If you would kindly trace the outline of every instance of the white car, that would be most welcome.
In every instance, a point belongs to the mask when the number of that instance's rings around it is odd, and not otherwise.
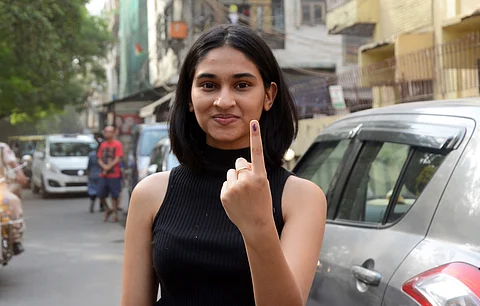
[[[44,140],[37,145],[36,150],[33,155],[31,187],[34,193],[41,191],[43,196],[46,197],[50,194],[69,193],[82,193],[87,192],[87,186],[88,178],[86,174],[89,153],[96,149],[97,144],[93,137],[89,135],[71,134],[47,135]]]

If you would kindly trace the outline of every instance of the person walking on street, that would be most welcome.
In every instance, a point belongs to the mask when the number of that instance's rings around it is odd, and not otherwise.
[[[6,181],[0,184],[0,193],[3,203],[7,203],[11,207],[9,216],[12,221],[21,219],[23,215],[23,211],[20,198],[11,191],[8,187]],[[8,145],[5,143],[0,142],[0,178],[4,178],[7,174],[8,167],[12,169],[18,166],[15,155]],[[25,226],[23,223],[16,226],[14,235],[13,252],[15,256],[25,251],[22,244],[23,236],[23,231]],[[16,181],[22,185],[26,185],[26,178],[22,170],[20,169],[14,172],[16,176]]]
[[[187,54],[179,74],[176,92],[170,115],[169,134],[172,150],[181,163],[171,171],[153,174],[140,181],[132,192],[126,225],[121,306],[225,305],[234,306],[305,306],[312,285],[323,240],[326,216],[326,201],[324,193],[315,183],[295,176],[283,167],[283,157],[295,137],[298,125],[296,106],[282,71],[266,42],[248,27],[235,25],[223,25],[210,28],[199,37]],[[159,284],[161,288],[161,298],[157,301]]]
[[[98,145],[89,153],[88,160],[87,170],[88,180],[88,194],[91,200],[90,207],[90,213],[93,213],[96,199],[98,194],[98,187],[100,179],[100,175],[102,171],[98,161],[98,157],[97,157],[100,144],[96,144]],[[100,211],[102,212],[109,209],[104,198],[100,198],[99,204],[100,206]]]
[[[98,192],[98,197],[106,203],[106,199],[110,195],[111,197],[112,209],[107,210],[105,216],[105,221],[107,221],[113,212],[113,221],[118,223],[118,212],[119,198],[121,190],[121,177],[120,162],[123,156],[123,147],[119,140],[114,139],[115,130],[113,126],[106,126],[103,132],[105,141],[100,144],[97,155],[99,164],[102,170],[100,176]]]

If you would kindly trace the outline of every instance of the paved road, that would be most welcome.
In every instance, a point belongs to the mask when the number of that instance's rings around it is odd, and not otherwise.
[[[98,212],[92,215],[88,211],[88,197],[58,197],[46,200],[34,195],[28,190],[24,190],[24,212],[27,225],[25,240],[25,253],[13,258],[8,266],[0,268],[0,305],[25,306],[29,305],[42,306],[118,306],[121,292],[121,272],[123,257],[123,240],[124,228],[118,224],[103,222],[103,215]]]

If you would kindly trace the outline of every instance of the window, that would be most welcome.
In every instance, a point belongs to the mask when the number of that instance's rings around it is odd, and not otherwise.
[[[407,168],[404,176],[401,182],[400,194],[396,198],[393,211],[388,215],[388,223],[394,222],[403,216],[415,202],[442,163],[445,157],[444,155],[429,152],[425,150],[417,150],[414,154]]]
[[[443,160],[444,156],[421,149],[413,148],[407,145],[391,143],[373,142],[366,142],[352,171],[340,202],[337,219],[374,224],[382,224],[394,222],[406,213],[424,189]],[[388,215],[387,223],[385,219],[391,205],[393,208]]]
[[[322,0],[302,0],[302,24],[311,26],[323,24],[325,23],[325,2]]]
[[[322,142],[317,143],[311,152],[306,156],[306,160],[301,163],[295,172],[297,176],[310,180],[315,183],[327,194],[331,183],[344,156],[349,144],[349,140],[344,140],[340,141]]]
[[[50,144],[49,148],[50,152],[50,156],[55,157],[83,156],[87,156],[93,149],[90,145],[94,143],[80,142],[54,142]]]

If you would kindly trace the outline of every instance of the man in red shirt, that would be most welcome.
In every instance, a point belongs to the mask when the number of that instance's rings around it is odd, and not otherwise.
[[[114,222],[118,222],[118,215],[119,199],[121,191],[121,175],[120,162],[123,156],[123,149],[122,145],[118,140],[114,139],[115,130],[113,126],[106,126],[103,132],[105,141],[102,142],[97,154],[99,164],[103,171],[100,175],[99,187],[98,194],[99,198],[105,200],[110,193],[112,200],[112,209],[114,210],[107,209],[105,217],[106,222],[113,211],[114,217]]]

